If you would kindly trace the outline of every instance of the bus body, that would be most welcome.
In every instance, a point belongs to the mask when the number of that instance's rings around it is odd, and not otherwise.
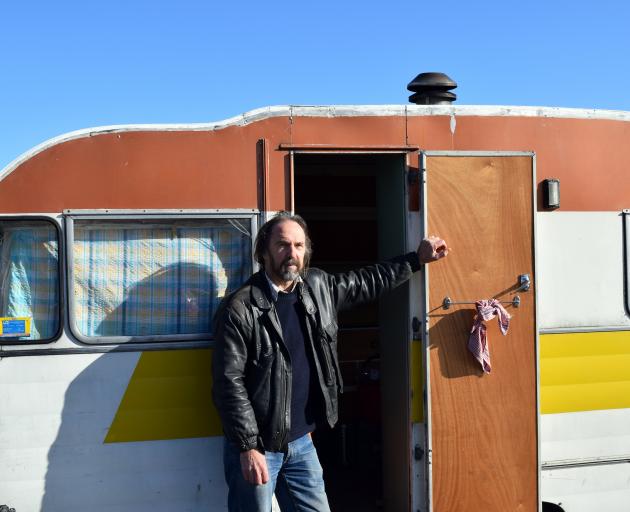
[[[337,273],[415,249],[423,236],[436,233],[448,240],[450,256],[429,266],[378,303],[340,316],[338,344],[343,380],[339,425],[331,431],[316,429],[315,436],[333,509],[408,511],[511,510],[622,511],[630,500],[630,329],[628,296],[630,179],[630,113],[545,107],[403,106],[270,107],[214,124],[113,126],[73,132],[44,142],[0,171],[0,501],[18,512],[226,510],[221,425],[211,400],[212,315],[224,295],[239,286],[256,268],[251,251],[257,228],[276,211],[292,209],[308,221],[314,243],[314,265]],[[494,319],[486,323],[492,369],[485,373],[467,347],[477,300],[500,299],[512,319],[505,337]],[[559,185],[559,204],[548,204],[547,188]]]

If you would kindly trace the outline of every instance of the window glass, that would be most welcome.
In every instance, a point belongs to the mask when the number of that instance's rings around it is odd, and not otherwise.
[[[134,220],[112,221],[74,219],[73,267],[74,315],[77,329],[81,335],[89,337],[177,335],[212,334],[211,322],[213,315],[224,295],[240,286],[251,275],[251,237],[249,233],[249,219],[192,219],[176,221]]]
[[[0,328],[0,342],[33,341],[40,341],[52,339],[59,330],[60,314],[59,262],[58,251],[58,231],[52,222],[41,220],[5,220],[0,220],[0,316],[2,324]]]

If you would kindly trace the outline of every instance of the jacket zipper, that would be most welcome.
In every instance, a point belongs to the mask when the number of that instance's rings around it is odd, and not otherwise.
[[[284,387],[284,391],[285,395],[283,401],[283,415],[284,421],[282,426],[281,435],[281,447],[285,447],[287,439],[288,432],[290,421],[290,407],[286,406],[290,403],[291,396],[288,377],[291,369],[287,369],[286,373],[283,372]]]
[[[285,359],[285,365],[286,371],[282,372],[283,385],[284,389],[284,395],[281,400],[282,404],[282,415],[283,421],[279,431],[279,448],[282,449],[287,445],[287,439],[290,420],[290,410],[291,390],[289,384],[289,377],[291,373],[291,369],[290,356],[281,336],[280,343],[281,348],[279,353],[287,352],[283,356]],[[276,314],[275,311],[272,313]]]

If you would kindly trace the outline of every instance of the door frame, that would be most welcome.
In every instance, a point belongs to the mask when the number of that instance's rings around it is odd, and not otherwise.
[[[411,401],[408,397],[411,388],[410,377],[411,344],[412,338],[410,330],[411,306],[411,285],[405,295],[405,306],[401,311],[407,316],[402,328],[408,333],[403,346],[404,360],[400,362],[404,372],[397,371],[396,375],[403,375],[406,381],[405,394],[399,397],[404,406],[395,409],[403,413],[406,427],[403,437],[405,446],[395,451],[381,454],[383,496],[385,500],[385,510],[399,510],[389,505],[388,497],[393,495],[407,504],[404,510],[411,510],[413,488],[412,475],[413,468],[412,443]],[[288,154],[288,170],[289,204],[292,212],[300,206],[295,201],[295,192],[296,182],[299,178],[299,164],[295,159],[305,155],[333,157],[341,159],[354,156],[381,157],[391,157],[392,161],[399,160],[401,173],[399,177],[402,182],[402,186],[399,191],[399,200],[402,201],[399,220],[402,236],[401,253],[407,252],[409,248],[408,210],[407,205],[409,191],[407,177],[410,171],[410,154],[417,151],[418,147],[398,147],[394,146],[341,148],[330,146],[292,146]],[[385,475],[387,467],[395,464],[398,469],[402,461],[405,465],[399,472],[405,474],[405,478],[398,480]],[[393,421],[394,415],[388,415],[382,410],[381,428],[386,430],[385,423]],[[391,311],[383,312],[383,307],[379,305],[379,327],[383,322],[383,315],[391,316]],[[388,364],[387,368],[382,368],[383,374],[391,378],[394,365]],[[397,489],[390,483],[396,480],[406,490]],[[396,401],[384,401],[383,407],[392,407]],[[383,445],[388,443],[383,432]],[[384,210],[377,213],[380,219],[383,215]],[[386,384],[381,383],[381,392]],[[379,254],[379,261],[384,258]],[[379,242],[379,253],[382,248]],[[386,480],[391,482],[386,486]],[[381,169],[380,174],[385,174]]]
[[[532,163],[532,227],[534,250],[533,268],[534,268],[533,284],[535,315],[534,324],[535,334],[536,408],[536,419],[537,451],[536,455],[537,475],[537,490],[538,510],[541,511],[541,448],[540,395],[540,370],[538,300],[537,272],[538,264],[537,223],[537,182],[536,153],[532,151],[488,151],[450,150],[419,150],[419,168],[422,179],[419,189],[422,220],[422,237],[428,236],[427,179],[427,159],[433,157],[531,157]],[[426,265],[422,277],[423,298],[424,306],[422,313],[423,372],[424,396],[425,439],[426,453],[425,461],[426,489],[425,503],[427,512],[433,512],[432,435],[430,360],[429,349],[430,345],[429,332],[429,301],[430,265]]]

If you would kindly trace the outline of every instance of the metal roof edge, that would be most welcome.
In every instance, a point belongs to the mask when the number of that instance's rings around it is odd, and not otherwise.
[[[630,112],[617,110],[608,110],[556,107],[532,106],[474,105],[407,105],[407,116],[453,115],[466,116],[479,116],[483,117],[498,116],[559,118],[582,119],[592,119],[626,121],[630,121]]]
[[[325,117],[394,116],[398,115],[417,116],[472,116],[489,117],[493,116],[520,117],[567,118],[578,119],[593,119],[630,121],[630,112],[615,110],[587,109],[556,107],[534,106],[475,105],[426,105],[405,104],[399,105],[313,105],[288,106],[292,115],[298,117]]]

